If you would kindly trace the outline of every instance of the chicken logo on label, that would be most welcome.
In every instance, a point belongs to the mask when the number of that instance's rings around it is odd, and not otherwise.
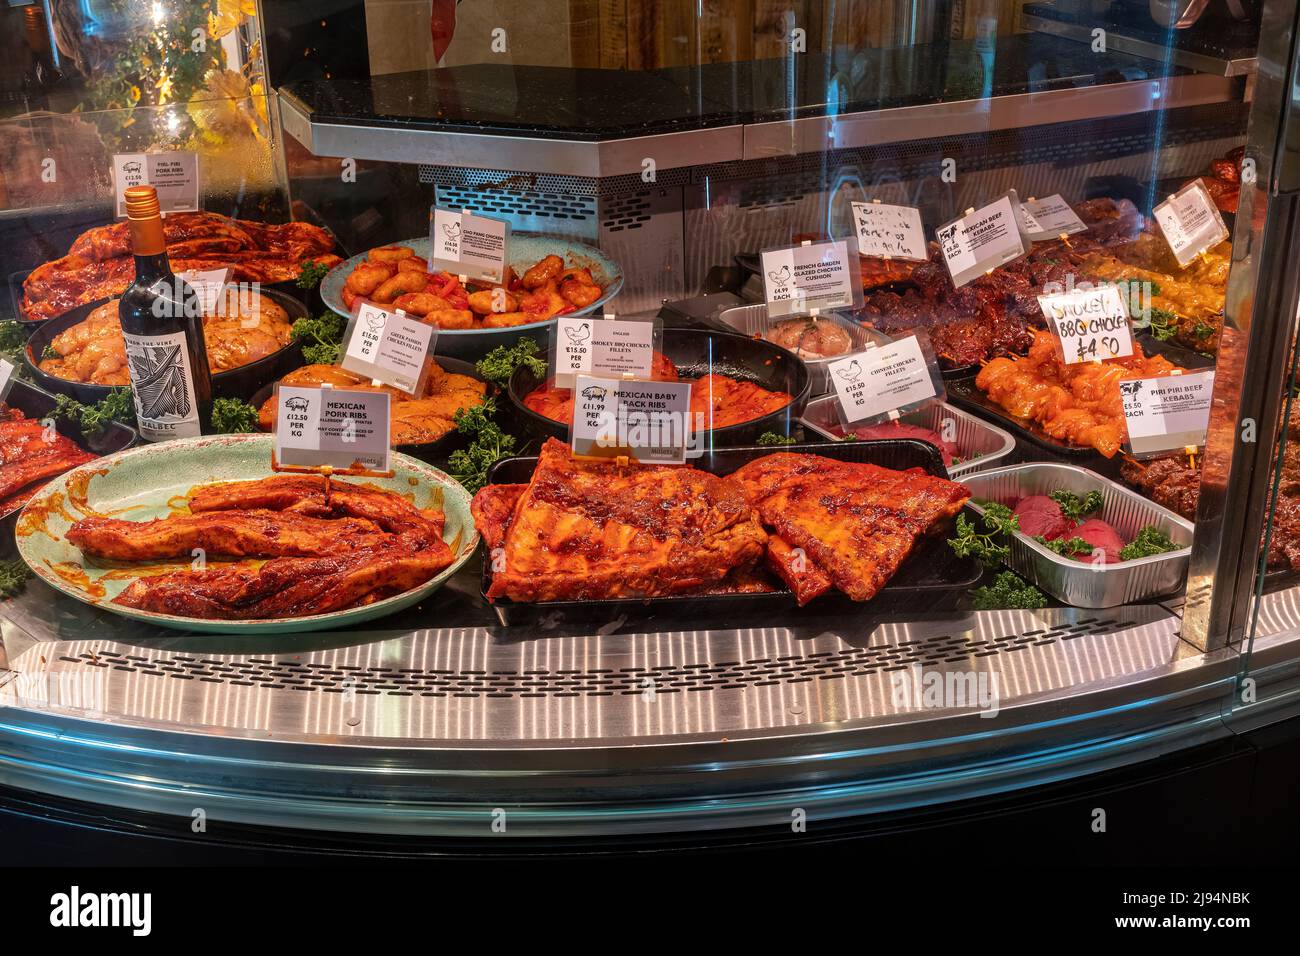
[[[575,346],[582,346],[590,337],[591,331],[588,323],[583,323],[578,329],[566,328],[566,335]]]
[[[847,368],[836,369],[836,374],[847,383],[854,384],[858,383],[862,374],[862,369],[858,360],[854,359]]]
[[[791,269],[787,266],[782,266],[781,270],[771,270],[768,274],[773,283],[777,285],[784,285],[791,279]]]

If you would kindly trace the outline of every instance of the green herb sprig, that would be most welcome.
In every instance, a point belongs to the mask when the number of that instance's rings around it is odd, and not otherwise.
[[[304,359],[309,364],[333,365],[338,362],[341,352],[343,335],[346,329],[346,323],[342,317],[330,311],[315,318],[305,317],[296,320],[292,327],[291,334],[292,339],[301,343]]]
[[[108,424],[115,422],[133,427],[136,425],[135,407],[130,387],[119,387],[112,390],[106,398],[92,405],[86,405],[66,395],[57,395],[53,415],[54,419],[78,425],[84,436],[92,436],[101,433]]]
[[[1096,490],[1091,491],[1081,498],[1076,494],[1070,491],[1058,490],[1050,493],[1049,497],[1058,504],[1064,517],[1072,521],[1081,521],[1087,516],[1095,513],[1101,509],[1104,503],[1102,494]]]
[[[0,599],[6,599],[15,596],[23,590],[27,581],[33,575],[29,567],[20,559],[0,561]]]
[[[302,263],[299,275],[296,281],[298,287],[304,289],[313,289],[317,287],[329,271],[329,267],[321,263],[310,261]]]
[[[969,520],[963,515],[958,515],[955,524],[955,537],[947,541],[957,557],[975,557],[989,567],[994,567],[1010,556],[1010,545],[999,543],[998,539],[1008,536],[1019,530],[1019,519],[1008,506],[995,502],[982,502],[981,507],[985,510],[981,521],[986,531],[981,533],[975,523]]]
[[[517,453],[517,439],[512,435],[504,433],[492,417],[496,411],[495,399],[489,398],[477,406],[456,411],[454,419],[458,433],[475,437],[467,449],[454,451],[449,458],[449,473],[471,493],[476,492],[486,484],[488,472],[495,462]]]
[[[514,345],[496,347],[476,363],[476,368],[484,378],[501,388],[505,387],[517,367],[524,366],[540,378],[546,375],[547,361],[540,357],[538,344],[531,339],[524,338],[517,341]]]
[[[252,433],[258,431],[259,414],[256,407],[238,398],[216,398],[213,403],[211,418],[211,426],[214,433],[224,434]]]
[[[1120,560],[1131,560],[1176,550],[1182,547],[1174,542],[1168,535],[1155,526],[1148,525],[1141,528],[1133,541],[1123,547],[1120,552]]]
[[[1047,598],[1040,590],[1024,581],[1013,572],[1005,571],[997,575],[993,584],[975,589],[972,593],[972,606],[977,610],[1026,609],[1040,609],[1047,605]]]
[[[766,446],[782,446],[796,444],[798,440],[794,437],[781,435],[775,432],[767,431],[760,435],[756,440],[756,444]]]

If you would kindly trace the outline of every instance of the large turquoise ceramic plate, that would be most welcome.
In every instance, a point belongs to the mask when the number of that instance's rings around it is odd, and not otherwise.
[[[574,315],[599,313],[621,289],[624,281],[622,271],[615,262],[595,247],[578,241],[555,237],[512,234],[508,243],[509,263],[519,275],[547,255],[555,254],[564,259],[566,267],[589,268],[595,281],[603,287],[603,295],[589,306],[575,310]],[[341,298],[346,280],[356,266],[367,259],[369,250],[334,266],[321,282],[320,293],[325,304],[340,315],[351,315]],[[473,339],[539,328],[552,320],[500,329],[439,330],[440,351],[449,339]],[[428,259],[431,246],[428,237],[391,243],[409,247],[420,257]]]
[[[269,620],[217,621],[153,613],[116,605],[111,600],[135,579],[128,568],[99,566],[64,539],[65,532],[86,512],[115,515],[131,520],[145,520],[169,514],[169,502],[197,485],[220,481],[259,479],[270,476],[271,435],[232,435],[183,439],[143,447],[98,459],[55,479],[30,501],[18,519],[16,537],[20,555],[38,576],[68,596],[125,617],[191,632],[259,634],[320,631],[373,620],[411,606],[430,596],[473,555],[479,540],[470,515],[470,495],[447,474],[405,455],[393,455],[393,478],[341,478],[335,480],[370,483],[408,497],[419,508],[441,506],[445,514],[444,538],[456,556],[451,566],[419,587],[369,605],[320,615]]]

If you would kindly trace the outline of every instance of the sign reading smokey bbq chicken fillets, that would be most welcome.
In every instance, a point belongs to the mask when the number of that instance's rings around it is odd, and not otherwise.
[[[342,471],[356,469],[377,472],[391,471],[389,397],[387,392],[367,392],[328,388],[314,388],[279,385],[275,391],[275,462],[279,467],[317,470],[327,468]]]
[[[556,388],[571,388],[576,374],[588,374],[610,376],[648,378],[652,372],[655,340],[659,325],[658,321],[602,319],[590,316],[557,318],[553,335],[552,365]]]

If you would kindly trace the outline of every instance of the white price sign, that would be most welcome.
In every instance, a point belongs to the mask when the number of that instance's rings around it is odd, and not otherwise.
[[[1039,296],[1038,301],[1050,328],[1057,337],[1065,364],[1079,364],[1129,356],[1134,353],[1129,317],[1119,288],[1111,284],[1064,293]]]
[[[691,420],[691,383],[624,380],[578,375],[574,387],[574,418],[571,430],[573,452],[578,456],[611,458],[623,455],[642,463],[663,464],[683,464],[693,424]]]
[[[656,323],[652,321],[601,319],[586,317],[561,317],[556,321],[553,363],[556,388],[571,388],[576,374],[619,376],[649,377],[652,372]]]
[[[1055,194],[1044,199],[1030,199],[1020,204],[1020,213],[1024,232],[1031,240],[1038,241],[1086,231],[1088,227],[1078,216],[1060,194]]]
[[[1150,455],[1202,446],[1205,442],[1213,389],[1214,370],[1146,378],[1120,380],[1119,384],[1131,452],[1136,455]]]
[[[846,425],[885,415],[902,407],[936,397],[937,393],[920,341],[913,335],[875,348],[827,364]]]
[[[194,270],[181,272],[179,276],[183,281],[194,289],[200,301],[203,314],[212,316],[217,310],[217,303],[228,279],[229,268],[211,270]]]
[[[423,383],[426,359],[433,349],[437,331],[435,327],[409,318],[399,312],[390,312],[364,301],[349,326],[349,335],[340,367],[416,395]]]
[[[815,309],[852,308],[862,292],[855,274],[848,241],[833,240],[762,252],[760,257],[766,299],[771,316],[789,315]]]
[[[1179,265],[1186,266],[1203,252],[1227,238],[1229,233],[1207,190],[1198,178],[1153,209],[1153,215]]]
[[[851,203],[856,231],[859,255],[910,260],[926,260],[928,256],[920,210],[914,207],[893,205],[876,202],[856,202]]]
[[[10,387],[14,370],[14,366],[6,360],[0,358],[0,401],[4,401]]]
[[[200,183],[198,154],[179,150],[155,153],[114,154],[113,167],[117,217],[126,217],[125,189],[139,185],[153,185],[157,191],[162,213],[196,211],[200,210]]]
[[[506,258],[510,229],[508,221],[434,207],[430,219],[431,256],[429,262],[432,271],[442,270],[472,279],[494,283],[502,283],[507,263]]]
[[[278,386],[276,390],[275,460],[278,465],[294,468],[318,469],[327,467],[339,470],[360,469],[381,472],[390,471],[390,395],[384,391],[367,392],[328,388]]]
[[[998,200],[940,227],[935,233],[955,287],[960,287],[1003,264],[1019,257],[1026,252],[1017,219],[1019,203],[1013,191]]]

